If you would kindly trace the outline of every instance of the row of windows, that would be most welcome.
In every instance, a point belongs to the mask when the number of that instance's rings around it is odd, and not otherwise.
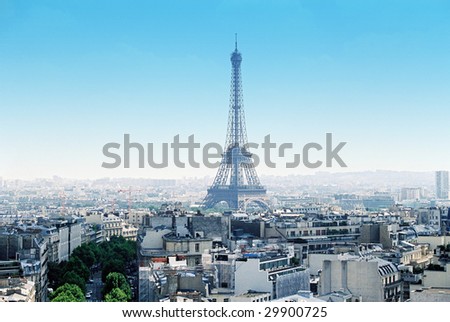
[[[390,298],[398,296],[400,292],[398,287],[395,288],[390,290],[385,291],[384,294],[384,298],[385,300]]]
[[[260,263],[260,270],[265,270],[277,268],[285,266],[289,265],[288,264],[288,259],[281,259],[283,260],[272,261],[268,262]]]
[[[391,275],[393,276],[389,276],[385,278],[383,278],[383,285],[388,285],[395,282],[397,280],[395,275]]]
[[[252,302],[267,302],[271,300],[271,296],[270,295],[265,297],[259,298],[252,300]]]
[[[298,231],[294,230],[289,232],[289,236],[291,237],[300,236],[324,236],[336,234],[346,234],[356,232],[354,233],[359,233],[359,229],[355,229],[355,231],[354,232],[352,228],[348,229],[344,228],[343,229],[315,230],[315,234],[313,233],[314,231],[312,230]]]
[[[104,223],[104,227],[107,228],[113,227],[117,227],[121,226],[121,223]]]

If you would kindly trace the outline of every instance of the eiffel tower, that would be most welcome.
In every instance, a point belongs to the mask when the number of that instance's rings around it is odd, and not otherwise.
[[[256,172],[252,157],[252,153],[249,152],[247,145],[247,136],[245,122],[245,117],[243,107],[243,95],[241,75],[241,68],[242,56],[237,47],[237,38],[236,36],[235,49],[231,55],[232,73],[231,82],[230,103],[227,133],[225,147],[220,166],[213,183],[207,191],[207,195],[203,201],[203,207],[208,208],[212,208],[216,204],[220,202],[225,201],[231,209],[243,209],[246,202],[253,201],[262,205],[267,206],[265,202],[266,189],[261,184]]]

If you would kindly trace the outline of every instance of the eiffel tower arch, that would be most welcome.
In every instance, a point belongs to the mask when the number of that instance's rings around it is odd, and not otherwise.
[[[226,141],[224,151],[218,171],[212,184],[208,190],[202,204],[204,208],[212,208],[216,204],[220,202],[226,202],[231,209],[240,209],[244,208],[245,200],[252,199],[260,199],[262,203],[267,205],[266,198],[266,189],[262,186],[258,177],[252,157],[252,153],[248,149],[248,145],[243,104],[243,95],[241,73],[241,68],[242,56],[237,47],[237,41],[236,39],[235,48],[231,55],[232,74],[231,79],[230,103]]]

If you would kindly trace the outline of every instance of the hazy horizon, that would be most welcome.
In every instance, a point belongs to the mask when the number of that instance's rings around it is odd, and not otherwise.
[[[61,176],[56,174],[51,176],[38,176],[29,178],[19,177],[9,177],[0,174],[0,179],[11,181],[17,180],[22,181],[47,180],[53,180],[58,179],[80,181],[92,181],[105,179],[110,180],[166,180],[210,180],[214,179],[215,174],[211,175],[197,176],[171,177],[129,176],[110,176],[88,177],[81,177]],[[429,171],[420,171],[398,170],[377,169],[375,170],[349,171],[341,171],[337,172],[329,171],[317,171],[313,173],[304,174],[282,175],[272,175],[262,174],[258,176],[262,179],[284,179],[302,177],[338,176],[359,175],[383,175],[387,174],[402,175],[409,175],[413,174],[420,175],[430,175],[434,181],[435,171],[448,171],[444,169]]]

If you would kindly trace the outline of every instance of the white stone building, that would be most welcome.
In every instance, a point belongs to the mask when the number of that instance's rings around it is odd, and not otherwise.
[[[387,261],[374,257],[358,257],[360,258],[347,259],[339,260],[341,259],[324,260],[319,285],[319,295],[323,296],[330,293],[342,290],[348,290],[353,296],[355,300],[367,302],[402,301],[402,284],[401,275],[397,267],[393,264]]]

